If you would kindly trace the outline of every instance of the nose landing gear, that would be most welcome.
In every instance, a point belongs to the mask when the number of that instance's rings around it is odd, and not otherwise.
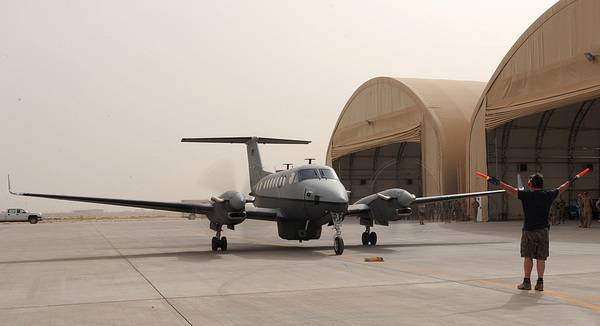
[[[344,243],[343,239],[341,235],[341,224],[343,220],[343,214],[341,213],[337,213],[331,212],[331,215],[334,229],[335,229],[334,247],[334,251],[336,255],[340,255],[343,253],[344,249]]]

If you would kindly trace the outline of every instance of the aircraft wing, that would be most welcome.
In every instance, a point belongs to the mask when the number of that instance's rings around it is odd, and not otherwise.
[[[203,214],[210,212],[213,209],[213,205],[209,203],[203,204],[168,202],[145,201],[139,200],[120,199],[91,197],[86,197],[63,195],[28,193],[13,193],[11,190],[11,194],[23,196],[47,198],[51,199],[73,201],[120,206],[133,207],[158,210],[190,213]]]
[[[482,196],[486,196],[494,194],[504,193],[506,190],[496,190],[492,191],[475,192],[469,193],[463,193],[446,195],[423,197],[416,198],[411,204],[422,204],[440,201],[453,200],[462,198]]]

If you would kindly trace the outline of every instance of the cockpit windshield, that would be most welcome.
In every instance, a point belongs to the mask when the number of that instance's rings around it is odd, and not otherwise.
[[[338,178],[335,172],[331,169],[319,169],[320,171],[321,178],[325,179],[329,179],[338,180]]]
[[[304,170],[299,170],[297,174],[298,182],[309,179],[319,179],[319,173],[317,169],[302,169]]]

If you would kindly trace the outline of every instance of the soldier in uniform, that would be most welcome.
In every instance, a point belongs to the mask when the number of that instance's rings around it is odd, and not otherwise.
[[[583,227],[586,228],[590,228],[591,226],[593,212],[592,209],[592,202],[591,197],[588,192],[584,192],[582,195],[582,199],[583,223]]]
[[[578,194],[577,195],[577,204],[579,219],[579,227],[584,227],[584,219],[583,208],[584,202],[583,195],[584,194],[580,193]]]
[[[424,221],[426,213],[426,209],[425,205],[419,205],[418,208],[418,213],[419,223],[420,225],[424,225]]]
[[[472,215],[473,220],[477,220],[478,213],[479,207],[480,206],[478,201],[477,200],[473,200],[471,205]]]
[[[559,198],[555,203],[555,207],[558,220],[558,223],[556,224],[563,224],[565,223],[566,213],[565,206],[565,202],[560,196]]]

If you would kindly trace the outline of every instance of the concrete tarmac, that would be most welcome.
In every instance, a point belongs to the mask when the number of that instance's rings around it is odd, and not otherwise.
[[[273,222],[247,221],[234,231],[226,230],[229,248],[226,253],[213,253],[210,249],[211,232],[206,220],[154,219],[150,220],[40,223],[36,225],[20,223],[1,223],[0,229],[0,325],[503,325],[600,325],[600,226],[596,221],[591,229],[580,229],[573,223],[552,227],[550,255],[545,280],[546,292],[519,291],[515,287],[522,279],[522,261],[519,255],[520,222],[430,224],[398,223],[388,227],[375,227],[380,242],[374,247],[362,247],[360,238],[363,228],[355,223],[345,223],[342,229],[347,248],[342,256],[333,256],[331,228],[324,228],[322,240],[299,243],[279,239]],[[364,257],[381,256],[385,262],[364,262]]]

